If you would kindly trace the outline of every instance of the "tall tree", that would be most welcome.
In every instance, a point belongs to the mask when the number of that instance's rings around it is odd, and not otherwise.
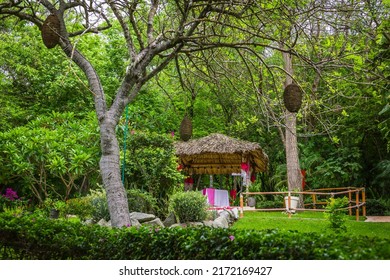
[[[101,153],[100,169],[107,196],[112,225],[118,227],[130,224],[126,194],[121,180],[118,141],[116,137],[115,130],[126,105],[132,101],[146,83],[168,65],[179,52],[194,51],[207,47],[226,46],[233,47],[237,41],[242,44],[249,44],[249,35],[253,36],[257,33],[247,32],[247,36],[240,36],[236,39],[225,35],[236,31],[242,34],[242,23],[239,19],[244,19],[246,15],[254,13],[249,7],[256,5],[256,1],[237,1],[223,0],[216,3],[209,1],[135,1],[108,0],[104,1],[83,1],[63,0],[57,1],[43,0],[39,1],[7,0],[0,3],[0,14],[2,18],[10,16],[31,22],[41,29],[44,40],[51,37],[54,41],[45,42],[48,47],[54,47],[58,45],[66,55],[70,59],[84,72],[89,86],[89,90],[93,96],[96,113],[100,128]],[[128,66],[110,105],[107,100],[100,77],[90,60],[82,54],[73,38],[88,33],[99,33],[112,26],[112,20],[120,23],[127,51]],[[208,36],[208,30],[214,30],[213,36]]]

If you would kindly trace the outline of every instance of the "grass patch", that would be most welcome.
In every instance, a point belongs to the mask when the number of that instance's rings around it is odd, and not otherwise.
[[[291,230],[306,233],[312,232],[321,233],[330,233],[334,232],[329,227],[329,222],[325,217],[323,212],[300,212],[293,215],[289,219],[287,214],[280,212],[248,212],[250,211],[244,213],[244,217],[238,220],[233,226],[233,228],[240,229],[246,229],[261,230],[268,229]],[[346,234],[384,238],[389,239],[390,223],[374,223],[376,222],[365,223],[363,216],[360,221],[355,221],[355,216],[350,216],[346,222]]]

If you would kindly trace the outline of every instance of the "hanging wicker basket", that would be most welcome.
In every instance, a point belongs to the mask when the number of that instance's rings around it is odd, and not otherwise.
[[[299,86],[295,84],[290,84],[285,88],[283,96],[284,104],[288,111],[295,113],[298,112],[301,107],[302,101],[302,92]]]
[[[54,48],[59,42],[59,38],[60,38],[59,34],[60,28],[60,22],[58,18],[55,14],[50,14],[47,18],[42,25],[41,34],[43,42],[48,49]]]
[[[183,141],[187,141],[191,138],[192,134],[192,123],[190,118],[186,115],[183,119],[180,126],[180,137]]]

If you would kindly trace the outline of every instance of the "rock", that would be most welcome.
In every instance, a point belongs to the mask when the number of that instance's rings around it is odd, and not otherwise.
[[[179,223],[174,223],[176,224],[173,224],[169,227],[171,228],[178,227],[182,227],[183,225]]]
[[[147,221],[141,224],[144,225],[150,225],[155,226],[164,227],[164,225],[159,218],[156,218],[150,221]]]
[[[133,226],[137,228],[138,228],[142,225],[141,224],[137,219],[130,218],[131,227],[132,226]]]
[[[152,214],[148,214],[139,212],[131,212],[130,215],[130,219],[135,219],[142,223],[153,220],[157,217],[156,216]]]
[[[177,223],[176,218],[173,212],[171,212],[168,216],[163,222],[163,223],[165,227],[169,227],[176,223],[176,221]]]
[[[230,211],[233,213],[235,219],[236,221],[239,217],[239,212],[238,208],[234,208]]]
[[[226,217],[225,216],[221,216],[217,218],[213,221],[212,227],[213,226],[215,228],[227,228],[229,227],[229,223]]]
[[[108,223],[105,219],[101,218],[103,219],[99,220],[97,224],[101,226],[110,227],[111,227],[111,221],[108,221]]]
[[[211,220],[205,220],[207,221],[203,221],[203,225],[207,227],[213,227],[213,221]]]
[[[84,221],[83,224],[88,225],[90,225],[94,223],[93,220],[94,219],[88,219]]]
[[[221,210],[223,211],[219,212],[219,217],[225,217],[226,219],[230,219],[230,213],[226,210]]]

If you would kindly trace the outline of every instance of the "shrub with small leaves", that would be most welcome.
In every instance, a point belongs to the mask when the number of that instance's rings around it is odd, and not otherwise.
[[[346,209],[344,209],[348,204],[348,200],[347,196],[342,198],[331,198],[327,201],[326,212],[324,213],[326,218],[327,218],[330,223],[330,228],[336,232],[336,233],[340,233],[342,231],[346,231],[346,227],[345,224],[347,216],[346,213]]]
[[[173,195],[170,200],[170,210],[173,211],[178,221],[182,223],[191,222],[200,222],[204,220],[207,216],[207,210],[208,206],[207,202],[206,197],[199,192],[194,192],[180,192]]]
[[[77,215],[80,219],[84,220],[93,216],[94,210],[93,206],[91,202],[91,197],[87,196],[86,197],[74,198],[70,199],[66,201],[66,214],[75,215]]]
[[[131,189],[127,191],[128,203],[130,212],[142,212],[146,213],[157,214],[158,212],[157,200],[150,193],[137,189]]]

